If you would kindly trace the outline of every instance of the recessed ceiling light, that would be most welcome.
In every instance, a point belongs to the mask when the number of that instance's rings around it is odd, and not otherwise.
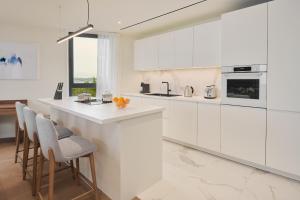
[[[120,21],[117,22],[119,25],[123,23]]]

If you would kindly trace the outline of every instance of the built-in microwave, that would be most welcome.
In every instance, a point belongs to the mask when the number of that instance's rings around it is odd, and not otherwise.
[[[245,106],[251,107],[266,108],[267,81],[267,65],[250,65],[248,66],[234,66],[222,67],[222,104],[230,105]]]

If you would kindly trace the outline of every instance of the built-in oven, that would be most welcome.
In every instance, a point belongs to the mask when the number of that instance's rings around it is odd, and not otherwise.
[[[245,106],[262,108],[266,108],[267,78],[267,65],[250,65],[248,66],[236,66],[222,67],[222,104],[229,105]]]

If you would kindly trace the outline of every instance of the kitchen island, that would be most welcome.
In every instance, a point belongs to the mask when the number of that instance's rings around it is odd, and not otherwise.
[[[91,105],[75,102],[75,98],[70,97],[62,100],[43,99],[39,99],[38,102],[47,105],[50,109],[51,118],[66,127],[70,128],[74,133],[87,139],[97,145],[97,151],[95,155],[96,172],[98,188],[102,190],[105,194],[113,200],[131,200],[138,194],[144,191],[162,178],[162,114],[163,108],[155,106],[129,104],[127,108],[123,109],[119,109],[113,104],[109,104]],[[88,160],[81,159],[80,164],[80,173],[91,181],[90,169]]]

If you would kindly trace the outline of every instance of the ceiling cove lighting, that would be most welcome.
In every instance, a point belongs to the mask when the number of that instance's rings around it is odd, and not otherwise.
[[[160,15],[153,17],[137,23],[121,28],[120,30],[123,30],[131,28],[147,22],[157,19],[170,14],[180,11],[193,6],[203,3],[209,0],[202,0],[197,2],[196,2],[192,4],[190,4],[186,6],[179,8],[175,10],[170,11],[166,13],[164,13]]]
[[[90,11],[89,6],[89,0],[87,0],[88,9],[87,24],[86,26],[66,36],[57,40],[58,45],[59,44],[64,42],[75,37],[88,31],[93,29],[95,27],[91,24],[89,24],[89,14],[90,16],[89,12],[90,14],[89,9]]]

